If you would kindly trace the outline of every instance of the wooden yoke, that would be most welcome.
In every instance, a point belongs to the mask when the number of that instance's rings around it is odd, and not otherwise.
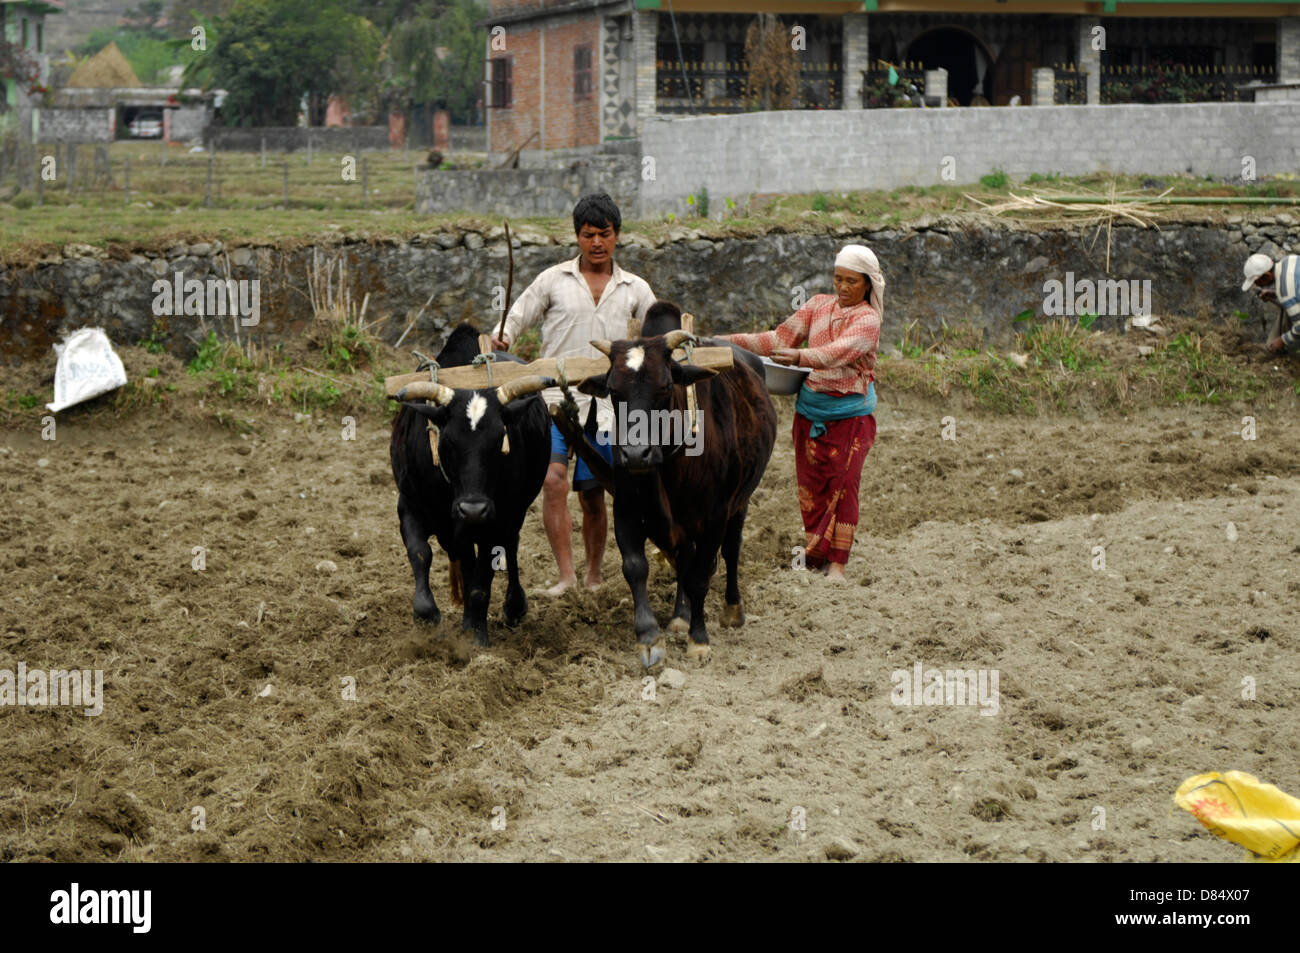
[[[692,435],[698,434],[698,423],[696,389],[692,383],[687,389],[687,406]],[[694,335],[694,315],[689,313],[682,313],[681,318],[682,330]]]
[[[500,362],[493,365],[491,381],[483,365],[443,368],[438,371],[437,383],[455,389],[483,389],[504,384],[514,379],[537,375],[559,379],[559,372],[556,358],[542,358],[527,364]],[[391,376],[385,379],[386,395],[395,398],[405,388],[404,399],[426,399],[433,390],[428,372],[419,372]],[[576,384],[590,377],[606,373],[609,369],[609,359],[603,355],[595,358],[570,357],[565,359],[565,376],[570,383]],[[692,363],[698,366],[723,370],[733,367],[734,359],[731,347],[699,347],[694,350]],[[673,354],[680,359],[684,354],[680,349]]]
[[[489,355],[493,353],[492,340],[492,336],[486,333],[482,333],[477,337],[481,355]],[[510,452],[509,439],[507,430],[502,442],[501,453],[507,456]],[[509,234],[507,229],[507,243]]]

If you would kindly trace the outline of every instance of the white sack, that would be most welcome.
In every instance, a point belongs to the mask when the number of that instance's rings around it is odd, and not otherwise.
[[[123,364],[114,352],[104,331],[97,328],[84,328],[74,332],[61,344],[54,345],[58,358],[55,377],[54,401],[45,405],[51,412],[56,412],[122,386],[127,382]]]

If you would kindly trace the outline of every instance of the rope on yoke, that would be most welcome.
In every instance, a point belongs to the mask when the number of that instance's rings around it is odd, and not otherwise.
[[[698,415],[695,385],[691,384],[687,388],[687,404],[690,421],[691,435],[698,434]],[[693,359],[693,352],[699,340],[693,334],[692,337],[682,343],[682,347],[685,353],[685,363],[689,365]]]
[[[556,357],[557,384],[562,392],[562,399],[559,406],[560,410],[571,425],[575,433],[582,434],[582,429],[579,423],[576,401],[572,393],[565,369],[565,357]],[[569,446],[569,457],[577,455],[577,446]]]
[[[429,358],[417,350],[411,352],[420,360],[415,372],[429,370],[431,382],[436,384],[439,367],[437,360]],[[438,448],[439,433],[437,429],[431,420],[426,420],[426,429],[428,433],[432,460],[435,466],[442,470]],[[446,476],[445,471],[443,471],[444,479]],[[426,404],[433,402],[426,400]]]
[[[489,387],[495,387],[492,372],[492,364],[497,360],[493,352],[477,354],[471,361],[471,366],[485,366],[487,369]]]
[[[419,360],[416,370],[416,372],[422,371],[427,369],[431,369],[431,381],[437,384],[437,372],[439,368],[438,362],[434,359],[429,358],[419,351],[416,350],[412,352]]]

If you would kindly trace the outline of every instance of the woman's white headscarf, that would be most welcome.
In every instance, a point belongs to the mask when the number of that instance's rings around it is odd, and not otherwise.
[[[885,283],[877,257],[868,247],[858,244],[850,244],[843,247],[838,254],[834,263],[836,267],[844,267],[865,274],[871,281],[870,302],[880,318],[883,319],[883,291]]]

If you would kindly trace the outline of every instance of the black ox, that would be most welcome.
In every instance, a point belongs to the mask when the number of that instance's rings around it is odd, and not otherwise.
[[[437,387],[432,404],[405,402],[394,419],[390,447],[392,469],[399,494],[398,509],[401,531],[414,577],[414,618],[438,624],[442,618],[428,581],[432,552],[428,539],[434,535],[451,560],[449,572],[453,602],[464,601],[463,631],[473,631],[476,644],[488,645],[487,614],[496,559],[504,551],[508,580],[503,614],[507,625],[516,626],[527,612],[527,597],[519,581],[517,554],[519,534],[526,512],[542,487],[550,455],[550,419],[538,391],[555,383],[552,379],[534,376],[515,380],[494,389],[472,390]],[[477,332],[466,323],[455,328],[436,360],[442,368],[469,364],[478,353]],[[427,424],[438,427],[438,465],[433,461]],[[497,358],[522,362],[499,352]]]
[[[646,441],[621,441],[614,433],[613,470],[615,535],[635,604],[635,628],[642,665],[648,669],[666,658],[662,637],[647,598],[645,540],[649,539],[672,559],[678,588],[670,630],[688,632],[687,658],[704,660],[710,651],[703,606],[720,548],[727,567],[723,626],[738,627],[745,621],[737,578],[741,539],[749,498],[760,482],[774,446],[777,418],[757,357],[735,346],[735,366],[721,372],[675,361],[671,352],[692,337],[680,329],[680,310],[669,302],[658,302],[650,309],[637,340],[591,342],[610,358],[611,368],[605,375],[588,379],[580,388],[587,394],[612,397],[617,415],[643,414],[642,420],[665,421],[664,410],[677,412],[680,442],[665,444],[665,427],[649,426]],[[697,456],[685,453],[687,385],[696,384],[700,433]],[[704,339],[701,344],[725,344]]]

